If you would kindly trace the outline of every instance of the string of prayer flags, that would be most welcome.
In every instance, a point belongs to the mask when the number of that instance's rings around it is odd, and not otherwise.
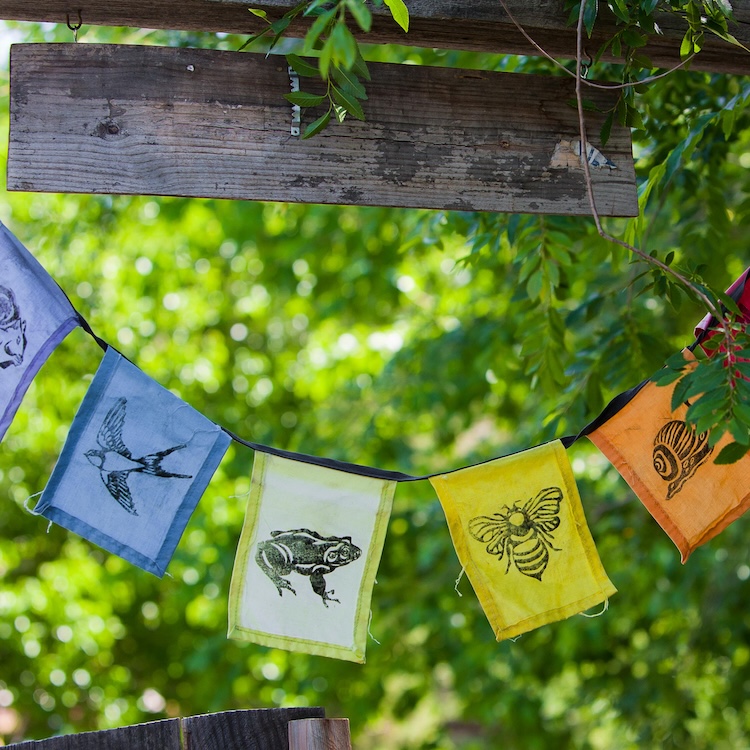
[[[34,512],[70,530],[159,577],[163,576],[190,517],[229,445],[230,437],[219,427],[149,377],[113,349],[108,348],[75,417],[59,460]]]
[[[10,231],[0,222],[0,441],[4,437],[31,382],[54,349],[79,323],[78,315],[64,293],[39,263]]]
[[[564,619],[607,600],[616,590],[605,573],[586,523],[579,495],[566,452],[559,440],[509,456],[431,478],[445,513],[454,547],[498,640],[513,637],[548,623]]]
[[[391,511],[396,482],[331,469],[256,451],[254,461],[250,494],[231,581],[229,603],[229,637],[269,646],[363,663],[372,591]]]
[[[688,406],[683,403],[674,413],[670,407],[674,386],[658,386],[653,382],[647,382],[624,408],[587,436],[615,467],[680,551],[683,564],[695,548],[714,537],[746,511],[750,502],[750,455],[731,465],[716,465],[712,459],[732,438],[728,433],[713,448],[709,445],[707,433],[699,433],[684,421]],[[696,365],[693,354],[685,350],[684,355]]]

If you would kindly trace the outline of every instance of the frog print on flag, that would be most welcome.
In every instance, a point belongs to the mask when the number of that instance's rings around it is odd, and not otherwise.
[[[280,597],[285,589],[296,595],[296,592],[289,581],[282,577],[295,572],[309,577],[313,591],[320,596],[324,605],[328,608],[328,601],[340,603],[338,599],[333,598],[334,590],[326,590],[326,582],[324,576],[330,574],[337,568],[348,564],[358,559],[361,554],[360,548],[354,545],[350,537],[324,537],[313,531],[304,528],[287,531],[271,531],[271,539],[259,542],[255,557],[257,564],[276,586]]]

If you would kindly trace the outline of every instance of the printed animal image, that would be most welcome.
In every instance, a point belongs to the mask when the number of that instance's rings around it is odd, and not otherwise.
[[[161,465],[162,460],[168,455],[187,446],[183,444],[136,458],[125,445],[122,436],[127,406],[127,399],[119,398],[107,414],[97,435],[97,439],[100,449],[85,451],[85,457],[99,470],[102,481],[113,498],[129,513],[134,515],[138,514],[127,480],[129,475],[136,472],[162,478],[192,478],[192,475],[173,473],[164,470]]]
[[[12,366],[18,367],[22,364],[27,341],[25,333],[26,329],[26,322],[21,316],[18,304],[12,290],[0,285],[0,369],[5,369]]]
[[[330,574],[337,568],[348,564],[358,559],[362,551],[352,543],[351,537],[325,537],[305,528],[287,531],[271,531],[271,540],[264,540],[258,544],[255,559],[260,568],[276,586],[280,597],[285,588],[296,595],[296,591],[284,577],[294,572],[309,577],[313,591],[321,597],[324,605],[328,608],[328,601],[340,602],[333,597],[334,590],[326,590],[326,582],[324,576]]]
[[[560,523],[559,513],[560,503],[563,497],[560,487],[550,487],[542,490],[534,497],[524,503],[507,506],[491,516],[478,516],[469,521],[469,533],[478,541],[484,543],[488,554],[497,556],[498,560],[507,559],[506,575],[509,571],[512,562],[520,573],[541,581],[550,559],[549,550],[561,551],[552,545],[553,539],[552,532],[556,530]]]
[[[714,449],[708,444],[708,432],[697,433],[695,428],[681,421],[673,420],[661,427],[654,440],[653,464],[656,471],[663,480],[669,482],[666,499],[670,500],[680,491],[685,483],[708,458]]]

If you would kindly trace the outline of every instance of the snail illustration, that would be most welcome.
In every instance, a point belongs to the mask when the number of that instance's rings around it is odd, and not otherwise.
[[[666,499],[671,500],[702,463],[706,461],[713,449],[709,444],[707,432],[696,433],[695,428],[677,420],[672,420],[661,428],[654,439],[653,466],[661,478],[669,483]]]

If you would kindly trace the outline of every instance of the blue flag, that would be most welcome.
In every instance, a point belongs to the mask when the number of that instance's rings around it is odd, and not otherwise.
[[[106,353],[76,416],[61,455],[35,512],[158,576],[163,576],[190,517],[228,447],[231,440],[223,430],[149,377],[110,347]]]
[[[0,223],[0,441],[3,438],[31,382],[53,350],[78,323],[78,315],[66,296],[40,264],[6,227]]]

